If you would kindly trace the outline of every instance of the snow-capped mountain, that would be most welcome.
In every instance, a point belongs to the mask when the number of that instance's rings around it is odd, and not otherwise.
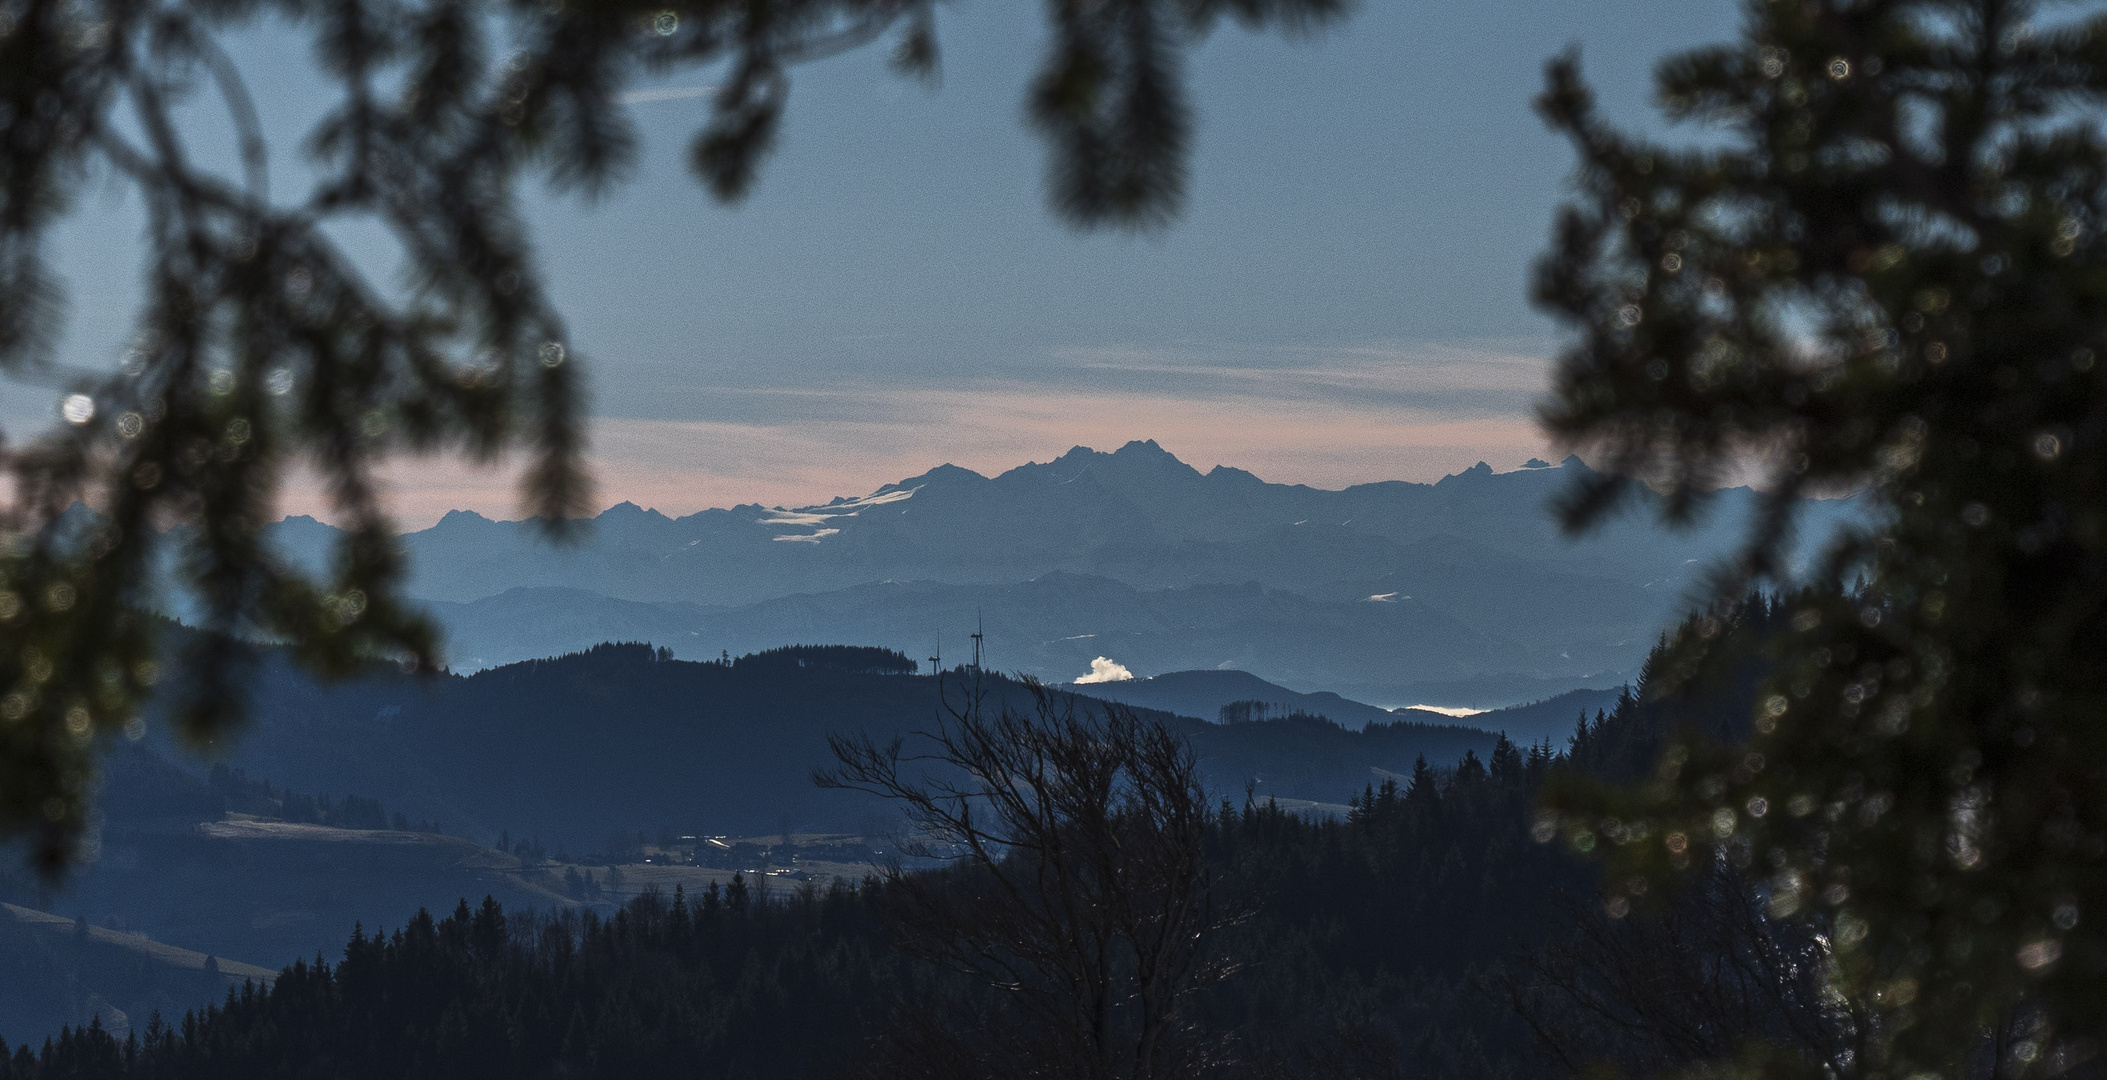
[[[1272,483],[1228,466],[1201,473],[1152,442],[1133,442],[1109,454],[1085,448],[989,477],[948,464],[857,497],[804,507],[737,506],[675,518],[624,503],[599,515],[576,547],[555,547],[532,525],[459,512],[404,538],[413,560],[412,588],[451,629],[457,665],[472,669],[624,637],[653,641],[698,658],[800,641],[880,644],[958,660],[976,617],[985,619],[990,664],[1056,679],[1072,678],[1105,654],[1142,673],[1222,666],[1245,668],[1285,684],[1335,690],[1384,704],[1412,703],[1436,686],[1496,703],[1629,677],[1665,622],[1687,604],[1709,561],[1731,547],[1752,498],[1747,490],[1721,492],[1707,525],[1684,534],[1664,531],[1642,509],[1577,542],[1560,534],[1546,504],[1587,468],[1578,459],[1499,474],[1482,464],[1432,484],[1386,482],[1333,490]],[[334,532],[310,519],[290,519],[276,528],[287,549],[312,552]],[[1809,504],[1817,529],[1852,512],[1848,504]]]

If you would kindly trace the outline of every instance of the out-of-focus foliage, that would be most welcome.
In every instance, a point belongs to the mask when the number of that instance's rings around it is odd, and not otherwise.
[[[1861,1069],[1890,1076],[1965,1075],[1987,1041],[1998,1041],[2005,1075],[2048,1075],[2099,1049],[2107,1012],[2107,582],[2107,378],[2099,364],[2107,345],[2107,177],[2107,14],[2015,0],[1754,0],[1739,41],[1670,57],[1658,70],[1664,111],[1709,133],[1701,148],[1672,148],[1616,131],[1597,116],[1572,59],[1553,63],[1542,111],[1580,150],[1579,190],[1538,273],[1537,298],[1576,330],[1544,419],[1562,440],[1597,451],[1624,477],[1578,492],[1565,509],[1574,526],[1597,520],[1638,477],[1671,491],[1675,515],[1696,511],[1708,486],[1753,461],[1764,471],[1771,506],[1720,584],[1722,597],[1781,572],[1796,498],[1858,487],[1878,508],[1872,523],[1841,536],[1784,606],[1763,646],[1772,668],[1737,746],[1694,735],[1667,745],[1655,775],[1618,797],[1570,790],[1555,799],[1564,833],[1615,849],[1613,907],[1644,886],[1719,857],[1761,879],[1771,915],[1824,921],[1840,988],[1869,1010]],[[1663,683],[1689,683],[1746,658],[1719,611],[1686,625]]]
[[[342,674],[373,655],[428,669],[437,663],[431,625],[397,598],[402,568],[372,470],[402,452],[460,452],[479,462],[525,448],[524,508],[555,530],[586,507],[577,365],[536,271],[513,187],[527,173],[590,196],[622,178],[637,142],[621,94],[639,76],[708,67],[721,80],[690,157],[700,179],[724,199],[747,192],[781,122],[793,64],[889,37],[903,72],[936,71],[934,5],[927,0],[775,0],[565,3],[422,0],[0,0],[0,374],[57,385],[65,398],[55,430],[4,450],[11,491],[0,526],[0,835],[34,833],[45,869],[63,867],[84,821],[96,739],[126,728],[165,666],[182,670],[177,713],[187,734],[204,737],[239,715],[243,659],[230,642],[244,634],[288,640],[314,670]],[[1179,59],[1221,21],[1296,32],[1343,13],[1344,0],[1050,0],[1053,50],[1030,94],[1032,120],[1052,142],[1052,201],[1075,224],[1145,226],[1168,220],[1181,198],[1188,119]],[[106,179],[128,186],[147,210],[141,256],[147,294],[122,371],[111,378],[67,372],[53,362],[62,296],[48,262],[52,229],[76,209],[75,193]],[[220,39],[264,20],[297,29],[334,96],[305,143],[318,182],[297,200],[274,199],[257,110]],[[350,534],[319,580],[273,556],[257,540],[288,469],[316,475]],[[176,568],[208,629],[183,656],[161,660],[142,609],[162,567]],[[373,283],[334,241],[347,221],[388,233],[410,272],[407,290]],[[185,106],[223,108],[238,136],[239,163],[224,172],[203,162],[186,142]],[[98,512],[65,517],[77,502]]]

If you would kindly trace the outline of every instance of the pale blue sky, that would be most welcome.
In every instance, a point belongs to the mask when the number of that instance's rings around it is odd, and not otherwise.
[[[1546,57],[1575,42],[1612,115],[1647,121],[1651,66],[1665,51],[1729,35],[1738,12],[1722,0],[1367,0],[1353,18],[1314,41],[1220,33],[1191,59],[1200,123],[1185,216],[1162,235],[1078,234],[1045,211],[1041,146],[1021,122],[1021,95],[1044,42],[1037,0],[971,0],[941,9],[944,82],[935,92],[888,74],[878,49],[798,70],[782,144],[746,205],[715,206],[684,171],[682,153],[705,102],[683,98],[634,105],[647,147],[633,180],[597,206],[537,197],[532,211],[541,263],[591,369],[602,504],[628,499],[678,512],[747,499],[789,503],[861,492],[948,460],[987,471],[1052,456],[1079,442],[1107,447],[1151,436],[1200,467],[1224,461],[1272,478],[1333,486],[1380,478],[1430,479],[1485,458],[1504,469],[1541,450],[1528,420],[1554,330],[1526,301],[1526,282],[1572,160],[1529,109]],[[62,258],[74,291],[69,361],[105,364],[126,331],[137,221],[120,198],[94,196],[90,215],[66,232]],[[290,134],[317,99],[303,64],[287,61],[283,42],[257,41],[241,57],[279,132],[273,182],[297,181]],[[503,477],[423,467],[400,475],[401,509],[412,522],[460,505],[512,517]],[[45,410],[31,390],[6,411]],[[667,84],[706,84],[703,72]]]

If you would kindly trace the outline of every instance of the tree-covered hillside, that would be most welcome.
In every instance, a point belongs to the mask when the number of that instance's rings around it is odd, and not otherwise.
[[[355,934],[337,959],[292,965],[268,988],[250,988],[195,1016],[138,1027],[121,1041],[96,1028],[70,1032],[39,1050],[24,1045],[0,1070],[7,1080],[153,1077],[428,1077],[845,1076],[863,1069],[908,1076],[912,1049],[894,1042],[906,1010],[957,981],[900,953],[885,930],[883,886],[806,888],[764,899],[742,880],[726,893],[640,897],[612,916],[506,912],[492,900],[439,919],[420,912],[393,931]],[[1209,830],[1227,896],[1254,904],[1256,920],[1233,931],[1242,974],[1212,991],[1198,1019],[1227,1037],[1223,1052],[1245,1072],[1269,1063],[1318,1062],[1343,1049],[1400,1063],[1410,1056],[1440,1075],[1490,1066],[1507,1070],[1530,1058],[1521,1025],[1472,981],[1475,972],[1542,936],[1560,894],[1587,882],[1587,869],[1528,839],[1529,796],[1548,761],[1504,754],[1490,773],[1474,756],[1457,775],[1379,791],[1347,821],[1313,822],[1261,805],[1224,809]]]
[[[1603,1060],[1648,1072],[1697,1064],[1712,1050],[1764,1032],[1811,1032],[1786,1052],[1820,1054],[1836,1029],[1831,1011],[1751,979],[1750,950],[1808,947],[1742,903],[1605,908],[1580,835],[1545,830],[1537,797],[1546,784],[1622,778],[1647,768],[1666,736],[1692,726],[1727,736],[1749,707],[1739,683],[1679,702],[1636,694],[1579,730],[1564,752],[1500,741],[1446,769],[1415,761],[1401,780],[1363,785],[1343,819],[1311,819],[1258,799],[1229,798],[1207,811],[1202,856],[1211,879],[1216,977],[1179,1014],[1207,1060],[1177,1075],[1350,1077],[1565,1076]],[[221,1006],[115,1037],[93,1027],[17,1051],[0,1069],[6,1080],[391,1076],[624,1077],[677,1071],[706,1076],[985,1075],[928,1057],[931,1047],[998,1045],[1005,1000],[913,950],[901,889],[972,890],[971,866],[886,881],[804,885],[764,897],[758,881],[690,894],[647,893],[610,914],[509,910],[494,900],[354,933],[339,955],[292,966],[271,986],[232,994]],[[1595,1010],[1624,1008],[1620,978],[1712,984],[1713,998],[1655,1004],[1606,1033]],[[1754,662],[1770,609],[1760,606],[1736,633]],[[597,662],[668,663],[610,649]],[[1714,897],[1750,895],[1729,880]]]
[[[305,792],[355,792],[415,819],[445,822],[452,833],[488,841],[506,832],[582,851],[599,850],[609,833],[664,829],[737,835],[779,832],[786,817],[796,830],[860,831],[873,807],[844,793],[814,789],[809,774],[829,761],[829,734],[863,732],[888,736],[928,725],[944,700],[982,692],[996,704],[1019,697],[1023,685],[998,674],[953,670],[940,679],[912,675],[913,661],[895,652],[865,648],[795,647],[715,662],[684,662],[644,645],[601,645],[582,653],[459,676],[408,677],[382,668],[345,684],[318,685],[267,656],[253,697],[255,723],[217,751],[228,765]],[[1420,754],[1442,765],[1491,747],[1491,733],[1459,726],[1399,722],[1356,733],[1305,718],[1292,724],[1218,725],[1158,715],[1194,740],[1211,787],[1238,793],[1254,781],[1260,794],[1338,804],[1386,772],[1403,773]]]
[[[442,909],[459,896],[492,894],[508,907],[589,904],[612,909],[673,859],[690,880],[771,867],[783,872],[856,875],[899,824],[872,800],[813,787],[812,771],[831,762],[828,735],[866,733],[881,739],[927,727],[940,716],[938,680],[913,674],[910,659],[886,650],[801,645],[709,664],[670,660],[647,646],[605,646],[586,653],[463,676],[412,677],[382,666],[348,682],[322,686],[294,674],[271,649],[257,653],[253,726],[201,760],[155,736],[113,747],[97,785],[98,822],[88,860],[61,891],[0,881],[0,899],[143,932],[160,941],[273,966],[337,946],[355,923],[391,922],[422,905]],[[1421,754],[1439,767],[1492,750],[1493,735],[1468,727],[1398,722],[1351,731],[1309,715],[1225,726],[1151,713],[1194,741],[1208,787],[1240,800],[1246,793],[1339,810],[1368,784],[1408,774]],[[799,867],[772,841],[736,843],[789,832],[870,838],[868,842],[804,841]],[[1025,696],[1023,685],[989,673],[977,682],[992,704]],[[942,683],[954,705],[971,692],[976,680],[955,670]],[[691,838],[731,836],[728,848]]]

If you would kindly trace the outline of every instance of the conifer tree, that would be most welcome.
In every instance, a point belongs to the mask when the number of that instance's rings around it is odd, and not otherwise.
[[[1423,754],[1417,756],[1405,795],[1407,805],[1430,810],[1439,800],[1438,779]]]
[[[1523,772],[1523,761],[1521,753],[1502,731],[1497,737],[1491,754],[1490,773],[1493,780],[1505,786],[1512,786],[1521,783]]]
[[[1677,147],[1615,129],[1598,116],[1573,57],[1553,63],[1541,109],[1579,151],[1578,188],[1538,274],[1537,298],[1572,328],[1545,423],[1608,468],[1564,505],[1570,525],[1597,522],[1641,479],[1668,493],[1668,518],[1687,521],[1717,484],[1753,470],[1764,493],[1747,541],[1717,582],[1723,606],[1757,582],[1788,588],[1747,746],[1677,741],[1647,784],[1620,799],[1566,792],[1566,835],[1621,838],[1619,889],[1721,857],[1764,876],[1772,914],[1826,926],[1840,985],[1876,1017],[1860,1068],[1893,1076],[1962,1075],[1993,1028],[2015,1052],[2003,1076],[2055,1072],[2107,1016],[2107,663],[2107,268],[2107,16],[2020,0],[1750,0],[1738,40],[1669,57],[1657,72],[1667,116],[1705,128],[1701,144]],[[1856,490],[1868,510],[1795,574],[1790,548],[1802,496]],[[1721,611],[1694,618],[1678,637],[1673,684],[1731,677]]]

